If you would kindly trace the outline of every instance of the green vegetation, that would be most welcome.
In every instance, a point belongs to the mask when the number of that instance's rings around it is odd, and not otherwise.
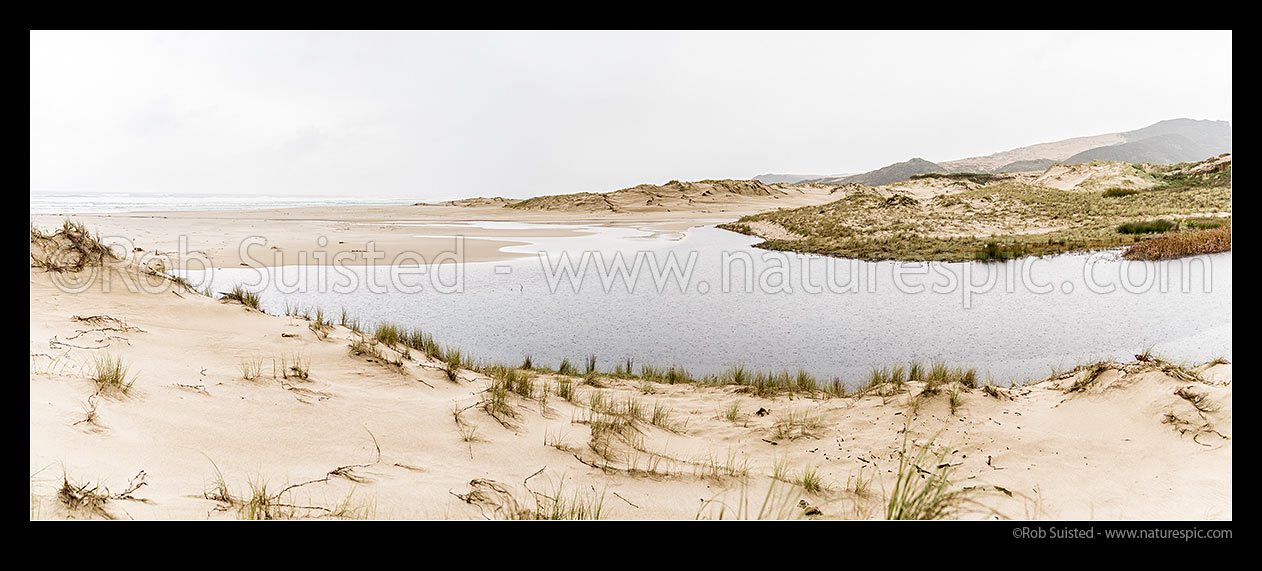
[[[804,490],[810,493],[821,493],[827,489],[817,468],[813,466],[809,466],[803,469],[800,477],[797,483],[802,486]]]
[[[229,292],[224,294],[220,299],[223,300],[237,302],[249,308],[256,310],[260,310],[259,305],[260,299],[257,293],[246,290],[242,286],[237,285]]]
[[[1224,169],[1217,172],[1198,174],[1187,174],[1178,172],[1192,165],[1189,162],[1169,166],[1167,172],[1155,173],[1154,177],[1160,182],[1161,188],[1181,188],[1211,185],[1216,186],[1231,185],[1231,167],[1229,163]]]
[[[1226,173],[1169,176],[1144,173],[1158,185],[1138,193],[1067,191],[1027,184],[1014,180],[994,180],[979,188],[920,200],[898,194],[899,204],[891,204],[890,192],[878,189],[848,191],[844,197],[827,204],[757,213],[718,227],[747,234],[752,233],[750,222],[773,223],[801,239],[768,239],[757,245],[763,249],[813,253],[869,260],[955,261],[996,260],[1126,246],[1136,243],[1134,235],[1117,231],[1119,226],[1162,218],[1170,219],[1198,214],[1232,212],[1229,169]],[[965,176],[961,175],[925,175],[921,177]],[[900,206],[910,200],[915,207]]]
[[[974,254],[976,259],[980,261],[999,261],[1015,259],[1019,258],[1025,255],[1027,248],[1018,244],[1003,244],[996,242],[987,242],[985,246]]]
[[[1140,191],[1132,189],[1116,188],[1109,188],[1102,195],[1107,198],[1131,196],[1139,193]]]
[[[913,175],[908,180],[931,179],[939,179],[962,180],[973,182],[979,184],[986,184],[998,178],[996,174],[982,173],[962,172],[964,173],[929,173]]]
[[[123,362],[121,357],[112,357],[107,355],[98,357],[93,361],[95,371],[91,378],[98,388],[98,392],[112,393],[124,395],[130,393],[136,378],[128,378],[128,368]]]
[[[1163,219],[1145,221],[1133,222],[1122,224],[1117,227],[1117,232],[1125,234],[1136,234],[1163,233],[1173,229],[1179,225],[1175,222]]]
[[[950,449],[945,447],[934,456],[932,450],[936,436],[924,445],[915,449],[909,448],[909,430],[905,430],[896,481],[887,506],[886,520],[922,520],[945,519],[956,514],[960,506],[967,498],[968,491],[961,489],[955,490],[951,489],[950,477],[953,465],[946,459]]]
[[[393,347],[397,344],[405,337],[402,328],[392,323],[378,323],[375,328],[374,333],[374,337],[382,343],[388,346]]]
[[[391,324],[378,324],[372,337],[360,334],[348,344],[350,354],[365,357],[399,373],[406,374],[404,363],[409,348],[423,351],[453,383],[459,380],[459,371],[465,369],[491,376],[495,382],[485,391],[490,394],[488,412],[501,419],[511,418],[506,396],[510,394],[542,401],[552,394],[571,402],[577,401],[579,385],[602,389],[611,378],[637,382],[641,393],[657,394],[656,383],[713,386],[736,386],[737,390],[758,396],[799,395],[848,398],[852,393],[843,381],[834,377],[823,382],[806,370],[752,371],[743,365],[735,365],[718,373],[699,376],[678,365],[665,368],[640,363],[638,373],[633,370],[634,363],[628,359],[616,365],[614,371],[602,373],[596,369],[596,355],[590,355],[583,365],[591,371],[584,374],[568,359],[563,359],[556,371],[540,367],[528,356],[520,368],[476,360],[456,347],[444,348],[428,333]],[[929,368],[919,361],[872,371],[857,396],[874,392],[886,399],[904,389],[906,382],[925,382],[924,394],[935,394],[943,384],[957,383],[969,389],[978,387],[977,370],[933,362]],[[272,376],[305,379],[309,374],[309,361],[296,354],[289,358],[283,357]],[[628,408],[636,420],[656,419],[652,424],[665,420],[658,409],[651,411],[637,403],[631,403]],[[780,432],[797,431],[797,437],[812,432],[812,423],[797,419],[783,424]],[[247,359],[242,362],[242,378],[251,379],[261,376],[261,360]],[[595,400],[589,408],[602,411],[601,391],[590,391],[588,397]],[[732,419],[739,415],[739,405],[733,404],[733,410],[720,412],[719,416]],[[553,375],[554,379],[536,380],[532,372]],[[392,340],[398,345],[391,347],[386,343]],[[344,322],[354,322],[344,315]]]

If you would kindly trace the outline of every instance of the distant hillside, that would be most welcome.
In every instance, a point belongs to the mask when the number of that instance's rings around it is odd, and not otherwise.
[[[1231,151],[1231,123],[1226,121],[1171,119],[1131,131],[1074,138],[1022,147],[985,156],[934,163],[921,159],[895,164],[862,174],[845,177],[825,177],[809,181],[833,184],[848,182],[859,182],[875,186],[902,181],[915,174],[963,172],[995,173],[1043,170],[1057,162],[1075,164],[1099,160],[1163,164],[1198,161]]]
[[[941,162],[942,167],[955,172],[995,172],[1011,163],[1038,160],[1062,161],[1069,157],[1092,148],[1123,143],[1128,140],[1120,133],[1099,135],[1073,138],[1021,147],[984,156]]]
[[[1199,160],[1225,153],[1231,152],[1232,135],[1230,122],[1222,121],[1180,119],[1162,121],[1144,128],[1122,133],[1129,143],[1166,135],[1179,135],[1200,146],[1199,150],[1210,154],[1192,159],[1184,159],[1180,161]]]
[[[778,183],[791,184],[795,184],[802,181],[833,177],[847,176],[850,173],[839,175],[798,174],[784,174],[769,173],[757,175],[751,179],[766,184],[774,184]]]
[[[919,158],[913,158],[908,161],[897,163],[866,173],[842,177],[829,177],[807,181],[808,182],[823,184],[840,184],[859,183],[870,186],[879,186],[909,179],[914,175],[932,173],[944,173],[950,171],[938,164]]]
[[[1045,170],[1057,162],[1050,159],[1033,159],[1011,162],[996,169],[992,172],[999,173],[1041,171]]]
[[[1231,153],[1231,126],[1229,122],[1185,119],[1173,119],[1159,122],[1150,126],[1120,134],[1126,139],[1125,143],[1099,147],[1080,152],[1064,160],[1068,164],[1076,164],[1098,160],[1162,164],[1198,161],[1225,153]]]
[[[1166,164],[1197,161],[1220,154],[1181,135],[1177,134],[1165,134],[1127,143],[1095,148],[1076,154],[1062,162],[1069,164],[1078,164],[1098,160],[1143,163]]]

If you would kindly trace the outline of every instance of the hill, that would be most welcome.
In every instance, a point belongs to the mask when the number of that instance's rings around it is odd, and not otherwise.
[[[1091,149],[1074,155],[1062,162],[1069,164],[1077,164],[1095,161],[1118,161],[1138,163],[1167,164],[1197,161],[1219,154],[1181,135],[1172,133],[1152,137],[1141,140]]]
[[[856,182],[877,186],[903,181],[914,175],[934,172],[945,173],[973,172],[978,173],[996,173],[1041,171],[1058,162],[1074,164],[1103,160],[1136,163],[1168,164],[1199,161],[1231,151],[1231,123],[1226,121],[1171,119],[1131,131],[1073,138],[1021,147],[988,155],[935,163],[920,159],[894,164],[872,171],[847,177],[824,177],[808,181],[829,184]]]
[[[1045,170],[1053,165],[1056,161],[1049,159],[1034,159],[1028,160],[1015,161],[1004,165],[994,170],[995,173],[1024,172]]]
[[[1202,149],[1210,154],[1187,160],[1199,160],[1225,153],[1230,153],[1232,135],[1230,122],[1222,121],[1183,119],[1174,119],[1162,121],[1141,129],[1122,133],[1128,142],[1140,141],[1167,135],[1179,135],[1202,147]]]
[[[906,180],[915,175],[923,174],[949,172],[944,167],[921,158],[913,158],[908,161],[897,163],[866,173],[842,177],[829,177],[810,180],[805,182],[824,184],[843,184],[858,183],[870,186],[878,186]]]
[[[849,173],[837,175],[799,174],[784,174],[769,173],[757,175],[751,179],[766,184],[774,184],[778,183],[791,184],[795,184],[802,181],[825,178],[848,176]]]

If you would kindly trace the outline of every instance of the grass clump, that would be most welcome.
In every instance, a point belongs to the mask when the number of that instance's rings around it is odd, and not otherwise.
[[[879,389],[886,383],[890,381],[890,375],[887,369],[873,367],[870,370],[866,381],[863,386],[863,392]]]
[[[282,355],[279,362],[279,370],[281,378],[288,379],[292,378],[302,380],[308,380],[310,376],[310,359],[303,357],[300,353],[295,353],[291,355]]]
[[[255,358],[248,358],[242,360],[240,367],[242,372],[242,379],[247,380],[253,380],[261,377],[263,364],[261,359]]]
[[[821,493],[826,490],[822,477],[816,467],[812,466],[804,468],[797,482],[805,491],[816,494]]]
[[[755,510],[750,507],[747,481],[743,481],[739,500],[733,505],[716,498],[704,501],[696,516],[698,520],[704,519],[769,520],[784,520],[801,518],[802,513],[798,506],[800,492],[792,485],[778,485],[774,479],[769,486],[761,505]]]
[[[1123,258],[1135,260],[1161,260],[1231,251],[1231,226],[1229,222],[1220,227],[1203,230],[1186,231],[1168,234],[1155,239],[1144,241],[1129,247],[1123,254]]]
[[[261,311],[259,306],[260,302],[260,298],[258,294],[245,289],[241,286],[237,285],[229,292],[223,294],[220,299],[223,300],[240,303],[248,308]]]
[[[816,378],[804,369],[799,369],[794,378],[793,390],[799,392],[814,394],[819,388],[818,382]]]
[[[823,422],[820,416],[804,412],[790,410],[787,414],[778,417],[772,427],[775,439],[780,440],[790,440],[805,437],[815,437],[823,427]]]
[[[930,520],[950,518],[958,512],[959,506],[966,500],[967,490],[952,490],[950,478],[952,467],[946,458],[949,451],[945,448],[935,456],[931,451],[936,437],[918,449],[910,449],[907,431],[905,431],[903,445],[901,450],[896,481],[887,505],[886,520]]]
[[[98,393],[109,392],[125,395],[131,391],[136,377],[128,378],[128,368],[120,357],[112,357],[105,355],[93,359],[94,372],[91,378],[98,388]]]
[[[1174,394],[1186,400],[1197,410],[1202,413],[1212,413],[1220,410],[1220,406],[1210,401],[1208,394],[1195,392],[1189,387],[1180,387]]]
[[[1124,223],[1118,226],[1117,231],[1123,234],[1139,234],[1162,233],[1167,232],[1177,227],[1177,223],[1169,220],[1161,219],[1145,221]]]
[[[378,341],[390,347],[395,347],[405,336],[401,327],[391,323],[378,323],[375,327],[373,336]]]
[[[1027,249],[1021,245],[1001,243],[993,241],[989,241],[980,249],[975,252],[974,258],[979,261],[1000,261],[1016,259],[1027,255]]]
[[[654,403],[651,414],[650,424],[665,429],[675,431],[675,426],[672,417],[673,410],[659,403]]]
[[[485,412],[503,425],[508,426],[511,419],[516,418],[517,414],[509,400],[513,387],[509,379],[501,377],[493,377],[490,386],[484,391],[486,395],[482,402],[482,407]]]
[[[926,374],[924,366],[918,361],[914,361],[910,366],[908,372],[908,381],[913,382],[924,382]]]
[[[369,357],[369,362],[376,362],[399,373],[404,373],[402,358],[389,358],[381,348],[380,343],[375,339],[369,340],[362,337],[352,340],[348,346],[349,353],[356,356],[364,356]]]
[[[559,397],[570,402],[574,402],[576,395],[576,390],[573,381],[568,378],[562,378],[555,384],[555,394]]]
[[[694,382],[694,378],[689,374],[687,370],[680,366],[672,366],[664,374],[664,381],[669,384],[673,384],[690,383]]]
[[[462,441],[467,443],[471,443],[478,440],[478,429],[477,425],[472,424],[464,420],[462,416],[463,409],[455,408],[453,411],[453,418],[459,435]]]
[[[998,387],[993,381],[988,381],[982,388],[982,393],[992,398],[999,400],[1012,400],[1012,396],[1009,390]]]
[[[48,272],[78,272],[89,266],[100,266],[111,260],[119,260],[118,256],[107,246],[103,243],[99,234],[91,235],[83,224],[65,219],[61,229],[52,234],[45,234],[33,225],[30,226],[31,266]]]
[[[148,484],[145,480],[147,474],[142,470],[130,480],[126,489],[120,493],[111,493],[109,489],[99,483],[95,484],[89,482],[80,484],[72,482],[67,474],[63,473],[63,484],[58,490],[57,497],[60,503],[72,514],[84,513],[105,519],[116,519],[107,509],[107,503],[116,500],[136,500],[133,494],[142,487]]]
[[[750,471],[748,458],[739,455],[733,451],[729,450],[724,458],[720,458],[717,454],[711,453],[707,454],[698,460],[694,462],[694,473],[701,477],[719,480],[726,478],[738,478],[743,480],[749,477]]]
[[[1119,188],[1111,188],[1104,191],[1103,196],[1107,198],[1131,196],[1139,193],[1139,190]]]
[[[536,390],[535,384],[533,378],[529,374],[521,372],[515,369],[506,369],[503,373],[501,378],[508,387],[510,391],[524,398],[529,399],[535,398]]]
[[[635,377],[632,359],[628,358],[625,361],[616,365],[612,375],[618,378],[631,378]],[[590,363],[594,364],[594,360]]]
[[[839,398],[843,398],[849,396],[849,391],[846,385],[840,379],[834,378],[824,387],[825,393],[830,396]]]
[[[458,372],[463,363],[463,358],[461,350],[457,348],[449,348],[443,358],[444,365],[443,369],[449,381],[454,382],[458,382]]]
[[[944,362],[936,361],[931,364],[928,374],[925,376],[925,387],[921,393],[932,394],[936,392],[938,387],[943,384],[949,382],[951,374],[950,368]]]

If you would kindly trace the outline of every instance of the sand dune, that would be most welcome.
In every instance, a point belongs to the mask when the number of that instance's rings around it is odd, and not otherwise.
[[[460,368],[451,381],[441,364],[414,350],[375,345],[380,355],[354,354],[349,347],[362,336],[341,325],[317,326],[303,318],[275,316],[185,291],[122,260],[76,273],[30,270],[31,518],[217,519],[271,517],[470,519],[549,516],[613,519],[772,518],[883,518],[900,469],[900,451],[933,444],[911,475],[947,473],[951,488],[964,494],[947,517],[1041,519],[1231,519],[1232,365],[1223,362],[1187,369],[1150,359],[1085,367],[1030,386],[981,390],[947,383],[924,395],[925,383],[885,384],[858,396],[754,395],[746,387],[656,383],[601,377],[592,384],[546,372],[521,372],[534,383],[530,398],[508,391],[496,402],[489,373]],[[106,357],[121,359],[132,387],[98,386],[96,362]],[[72,277],[89,287],[77,294],[62,291]],[[573,400],[558,395],[569,382]],[[114,287],[101,291],[106,274]]]

